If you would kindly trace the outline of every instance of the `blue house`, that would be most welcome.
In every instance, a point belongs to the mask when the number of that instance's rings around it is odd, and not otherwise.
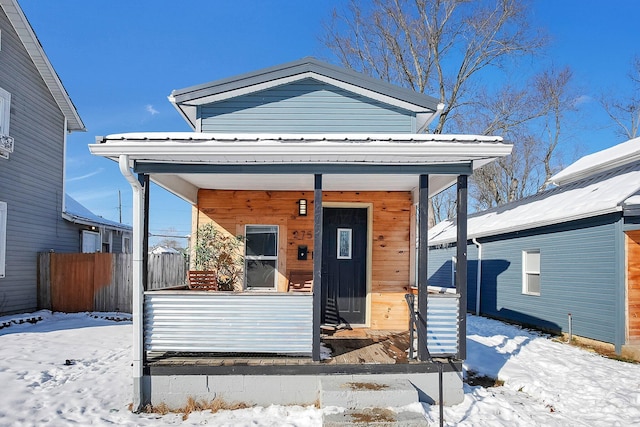
[[[147,289],[140,262],[134,261],[134,409],[149,402],[183,406],[188,396],[208,399],[222,395],[226,400],[270,404],[310,403],[317,400],[325,379],[336,375],[344,381],[371,381],[391,375],[410,384],[411,394],[418,390],[423,401],[437,397],[437,365],[430,359],[433,354],[448,354],[452,362],[445,367],[443,399],[448,405],[462,401],[461,367],[466,354],[464,317],[458,308],[465,296],[465,280],[451,297],[438,298],[445,321],[428,323],[431,332],[442,325],[440,340],[430,339],[427,333],[426,243],[427,198],[456,183],[461,206],[466,206],[467,178],[475,168],[511,153],[511,145],[494,136],[428,134],[428,126],[443,107],[434,98],[310,58],[304,59],[171,92],[170,100],[194,132],[129,133],[100,137],[90,147],[91,153],[115,160],[134,190],[133,258],[142,262],[146,213],[143,208],[149,197],[148,182],[153,181],[193,205],[193,236],[201,225],[212,225],[228,238],[243,235],[244,277],[233,283],[235,291],[188,289],[157,291]],[[416,361],[375,363],[370,357],[332,364],[321,358],[323,329],[345,325],[363,337],[401,331],[408,336],[409,306],[405,297],[416,284],[420,325]],[[205,354],[196,366],[191,363],[174,363],[162,355],[182,353]],[[223,365],[219,357],[232,352]],[[459,251],[466,253],[466,238]],[[241,355],[254,355],[249,361]]]
[[[568,332],[571,321],[572,334],[614,344],[617,352],[633,348],[640,338],[640,140],[637,138],[584,157],[549,179],[555,187],[515,202],[468,216],[468,288],[469,294],[467,309],[482,315],[503,319],[555,332]],[[429,231],[429,286],[449,288],[456,271],[456,257],[451,245],[455,244],[455,219],[441,222]]]

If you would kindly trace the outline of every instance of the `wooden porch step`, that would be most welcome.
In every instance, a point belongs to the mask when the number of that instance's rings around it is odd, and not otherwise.
[[[353,409],[389,407],[402,407],[419,401],[418,391],[407,379],[378,379],[373,376],[337,376],[320,379],[320,403],[322,408],[332,406]]]
[[[352,409],[341,413],[327,414],[323,416],[323,427],[343,427],[366,426],[405,427],[424,427],[430,425],[421,413],[404,411],[400,412],[395,412],[386,408],[366,408],[364,409]]]

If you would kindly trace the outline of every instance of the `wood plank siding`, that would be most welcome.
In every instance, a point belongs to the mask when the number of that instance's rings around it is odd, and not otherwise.
[[[400,133],[415,132],[415,115],[411,112],[382,103],[312,79],[305,79],[300,81],[223,101],[204,105],[200,109],[201,132],[242,133],[347,133]]]
[[[64,117],[3,10],[0,8],[0,26],[2,47],[0,51],[0,87],[11,93],[10,124],[10,135],[15,139],[15,148],[9,159],[0,159],[0,201],[7,202],[6,277],[0,280],[0,315],[35,310],[37,306],[37,253],[44,251],[77,251],[79,243],[78,230],[62,219],[64,144]]]
[[[370,204],[372,215],[371,222],[372,226],[371,235],[372,245],[370,249],[371,267],[368,295],[370,314],[370,327],[374,329],[406,329],[408,316],[404,295],[409,288],[410,272],[410,218],[412,207],[411,192],[323,192],[323,204],[331,206],[342,203]],[[313,271],[313,262],[311,253],[307,260],[297,260],[298,244],[313,248],[313,215],[298,216],[298,199],[308,199],[308,212],[313,212],[313,191],[302,192],[290,191],[244,191],[204,190],[198,192],[197,220],[194,228],[212,220],[231,234],[244,234],[244,224],[261,224],[278,225],[280,234],[279,242],[280,252],[278,269],[280,274],[278,285],[278,292],[286,292],[288,271]]]
[[[627,329],[627,338],[628,342],[640,342],[640,230],[630,231],[626,233],[627,275],[627,316],[628,320]]]

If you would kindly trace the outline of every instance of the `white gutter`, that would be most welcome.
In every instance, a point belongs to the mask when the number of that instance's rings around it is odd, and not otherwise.
[[[133,401],[132,410],[137,413],[145,403],[143,385],[143,324],[142,320],[143,306],[143,240],[144,218],[144,188],[132,173],[129,167],[129,156],[120,154],[119,159],[120,172],[131,185],[133,194],[133,208],[132,271],[133,275],[132,280],[133,289],[132,302],[133,337]]]
[[[476,238],[473,238],[472,241],[474,245],[478,248],[477,265],[476,291],[476,310],[475,314],[480,315],[481,288],[482,276],[482,245],[478,242]]]
[[[443,103],[439,103],[436,108],[436,112],[430,113],[426,119],[424,119],[420,116],[425,116],[425,113],[417,113],[415,118],[419,121],[424,120],[423,124],[418,123],[418,128],[417,133],[426,132],[428,127],[441,113],[444,109],[445,105]]]

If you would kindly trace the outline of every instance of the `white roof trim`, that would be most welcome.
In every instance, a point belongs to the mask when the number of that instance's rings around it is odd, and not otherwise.
[[[220,164],[263,163],[267,164],[304,163],[412,164],[440,164],[482,161],[511,154],[512,145],[503,143],[502,138],[472,135],[408,134],[289,134],[268,135],[248,134],[173,133],[133,133],[111,135],[89,146],[91,153],[114,159],[122,154],[128,155],[131,160]]]
[[[413,112],[420,116],[420,126],[425,127],[423,123],[427,123],[429,119],[439,113],[428,109],[422,106],[417,105],[386,95],[364,88],[310,71],[240,88],[198,98],[193,100],[182,102],[176,102],[176,98],[171,94],[168,98],[169,100],[179,112],[188,118],[188,122],[195,128],[196,124],[197,106],[204,105],[269,89],[306,79],[314,79],[359,95],[393,106]]]
[[[180,105],[189,106],[203,105],[257,92],[294,82],[306,79],[314,79],[375,100],[407,110],[414,112],[434,112],[423,107],[360,87],[310,71],[306,72],[253,85],[240,88],[217,94],[206,96],[187,102],[179,103]],[[168,96],[169,100],[175,104],[175,98],[172,96]]]
[[[34,31],[16,0],[0,0],[0,5],[5,12],[36,67],[60,109],[69,122],[68,129],[71,131],[86,131],[85,127],[78,113],[60,79],[46,55]]]

